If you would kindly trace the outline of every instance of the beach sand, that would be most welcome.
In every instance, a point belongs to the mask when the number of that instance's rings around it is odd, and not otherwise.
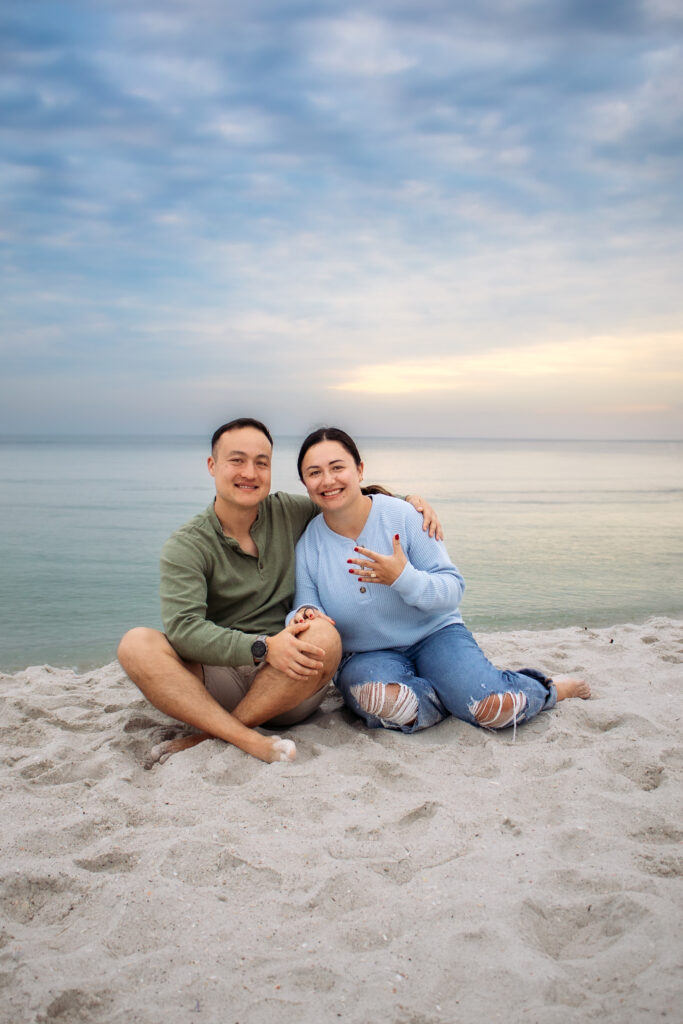
[[[4,699],[2,722],[3,852],[0,885],[0,1019],[15,1024],[220,1022],[226,1024],[321,1022],[424,1024],[498,1020],[550,1024],[679,1020],[683,994],[681,669],[683,665],[683,622],[659,618],[640,625],[478,635],[483,649],[498,665],[583,674],[593,685],[594,699],[567,701],[513,732],[490,734],[453,720],[412,736],[366,729],[342,709],[334,690],[314,718],[286,733],[298,743],[294,764],[265,765],[218,741],[208,741],[146,771],[144,758],[154,743],[178,732],[178,726],[150,707],[115,663],[85,675],[43,667],[0,677]]]

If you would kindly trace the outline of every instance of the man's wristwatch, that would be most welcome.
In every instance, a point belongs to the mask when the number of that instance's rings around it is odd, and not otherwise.
[[[267,635],[259,635],[252,645],[251,649],[253,661],[255,666],[261,665],[266,659],[268,651],[267,640]]]

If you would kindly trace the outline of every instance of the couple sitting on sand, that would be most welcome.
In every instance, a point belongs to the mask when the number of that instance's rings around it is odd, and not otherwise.
[[[417,497],[397,498],[361,488],[363,465],[356,445],[346,433],[334,427],[315,431],[302,443],[297,468],[310,497],[270,492],[272,436],[260,421],[242,417],[216,429],[207,466],[217,488],[215,502],[173,534],[164,547],[161,562],[161,603],[165,634],[142,627],[127,632],[119,647],[119,660],[127,673],[157,709],[200,730],[197,734],[159,744],[151,754],[158,762],[209,737],[218,737],[267,762],[294,760],[294,742],[258,732],[257,725],[278,730],[302,721],[318,707],[332,678],[348,704],[369,726],[411,732],[431,726],[451,714],[476,726],[498,729],[519,724],[567,697],[589,697],[589,686],[579,679],[550,679],[536,670],[500,671],[490,664],[465,626],[458,608],[464,589],[463,578],[447,556],[435,512]]]

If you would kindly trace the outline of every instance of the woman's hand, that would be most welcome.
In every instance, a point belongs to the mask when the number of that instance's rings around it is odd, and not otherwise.
[[[319,617],[324,619],[334,625],[335,621],[316,607],[312,606],[302,606],[297,609],[292,621],[297,624]]]
[[[430,536],[442,541],[444,537],[442,525],[435,511],[431,505],[420,497],[416,495],[408,495],[405,500],[413,506],[423,517],[423,530],[429,533]]]
[[[350,573],[354,574],[361,582],[380,583],[391,586],[401,574],[408,560],[402,549],[398,534],[393,537],[393,551],[391,555],[382,555],[360,546],[354,549],[362,557],[346,560],[350,563],[359,567],[349,569]]]

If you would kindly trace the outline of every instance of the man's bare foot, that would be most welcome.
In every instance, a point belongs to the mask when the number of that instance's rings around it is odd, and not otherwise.
[[[557,691],[557,701],[573,698],[589,699],[591,696],[591,689],[589,684],[584,680],[571,677],[564,677],[560,676],[552,679]]]
[[[276,736],[264,736],[259,733],[255,733],[256,740],[247,752],[261,760],[269,763],[293,761],[296,756],[296,748],[293,741]],[[155,764],[163,764],[175,753],[188,749],[210,738],[209,734],[202,732],[192,735],[179,737],[161,742],[153,747],[145,762],[145,768],[151,768]]]
[[[262,758],[270,763],[292,761],[296,758],[296,750],[295,743],[291,740],[287,739],[283,739],[278,736],[268,737],[272,744],[272,756]]]
[[[188,749],[211,737],[205,732],[177,737],[173,739],[163,741],[153,747],[145,761],[145,768],[151,768],[155,763],[163,764],[175,753]]]

